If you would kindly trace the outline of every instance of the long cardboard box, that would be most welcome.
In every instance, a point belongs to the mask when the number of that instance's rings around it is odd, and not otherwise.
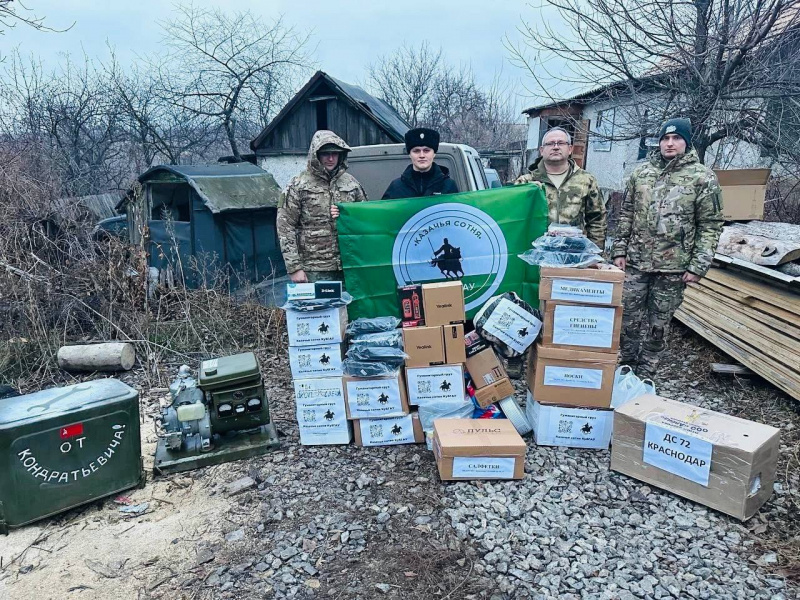
[[[466,351],[464,325],[462,324],[451,325],[443,326],[443,334],[445,350],[445,362],[449,364],[464,364],[466,361]]]
[[[599,352],[611,352],[615,353],[619,351],[622,320],[622,307],[585,306],[553,301],[544,301],[544,322],[542,344],[549,347],[569,349],[584,349]]]
[[[362,419],[353,421],[354,435],[354,445],[361,447],[386,446],[406,444],[420,444],[426,441],[418,413],[414,412],[406,416],[375,419]]]
[[[625,276],[624,271],[612,265],[604,264],[593,268],[580,269],[564,267],[542,267],[540,271],[539,300],[614,306],[622,306],[623,287]]]
[[[357,419],[391,417],[407,415],[409,411],[408,398],[401,369],[393,376],[371,377],[366,378],[347,376],[343,378],[344,383],[347,414],[348,419]]]
[[[611,468],[652,485],[659,487],[744,521],[752,517],[771,496],[776,476],[780,431],[773,427],[653,395],[645,395],[625,404],[615,410]]]
[[[538,343],[529,354],[527,368],[527,382],[535,401],[544,404],[557,404],[575,406],[606,408],[610,407],[617,359],[617,354],[546,347]]]
[[[344,374],[342,370],[343,344],[326,344],[315,346],[289,346],[289,360],[293,379],[325,377],[340,377]]]
[[[289,340],[289,346],[311,346],[340,343],[344,341],[345,331],[347,324],[347,311],[345,306],[317,311],[306,311],[286,310],[286,323]]]
[[[299,379],[294,381],[296,409],[301,445],[312,445],[349,444],[352,437],[352,428],[346,418],[346,412],[342,377],[321,378]]]
[[[442,326],[423,326],[402,329],[404,350],[408,357],[405,361],[406,367],[415,367],[445,364],[446,360]]]
[[[457,402],[463,400],[465,395],[463,365],[443,365],[428,367],[407,368],[406,373],[409,404],[419,406],[430,406],[438,403]]]
[[[422,285],[425,324],[429,326],[447,325],[465,322],[465,307],[462,281],[447,281],[449,282],[431,283]]]
[[[480,420],[463,419],[436,419],[434,423],[433,450],[441,480],[506,479],[522,479],[524,475],[524,463],[527,446],[510,421],[506,419]]]
[[[588,408],[543,404],[534,400],[528,390],[526,409],[526,415],[533,430],[534,441],[539,445],[592,449],[607,449],[611,440],[613,424],[613,409]]]

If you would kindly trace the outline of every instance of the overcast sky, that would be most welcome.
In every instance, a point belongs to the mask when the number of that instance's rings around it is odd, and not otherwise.
[[[534,86],[524,71],[509,62],[510,55],[503,42],[506,37],[516,42],[522,38],[516,28],[523,18],[531,22],[541,18],[541,10],[518,1],[435,0],[431,2],[300,0],[265,0],[258,2],[219,0],[195,0],[196,5],[233,11],[248,9],[267,20],[283,15],[286,21],[301,29],[311,30],[318,67],[336,77],[352,83],[365,84],[367,67],[378,56],[392,51],[405,43],[415,46],[425,40],[442,47],[448,62],[470,64],[479,82],[489,84],[495,73],[500,72],[516,92],[516,104],[522,109],[539,101],[526,89]],[[80,55],[84,50],[92,59],[108,57],[107,42],[113,46],[122,61],[132,60],[136,54],[157,53],[162,33],[158,22],[170,18],[173,3],[153,0],[26,0],[25,5],[35,14],[46,17],[46,24],[59,29],[72,28],[63,33],[43,33],[21,25],[7,31],[0,39],[0,55],[18,46],[23,54],[35,53],[49,63],[57,60],[60,52]]]

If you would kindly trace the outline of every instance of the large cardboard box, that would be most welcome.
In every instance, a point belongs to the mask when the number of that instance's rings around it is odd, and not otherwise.
[[[290,346],[311,346],[340,343],[344,341],[345,331],[347,324],[347,315],[346,306],[317,311],[306,311],[286,310],[286,323]]]
[[[534,400],[528,390],[526,409],[526,415],[532,428],[535,441],[539,445],[594,449],[607,449],[611,440],[613,424],[613,409],[588,408],[543,404]]]
[[[406,393],[402,371],[401,369],[393,376],[358,378],[345,375],[344,380],[347,415],[348,419],[376,418],[402,416],[409,413],[408,397]]]
[[[538,343],[529,354],[527,368],[527,383],[535,400],[544,404],[608,408],[611,402],[617,358],[617,354],[545,347]]]
[[[481,408],[485,408],[504,399],[514,395],[515,391],[512,383],[507,377],[475,390],[475,399]]]
[[[407,368],[406,373],[409,404],[419,406],[430,406],[438,403],[442,403],[463,401],[465,396],[463,365],[444,365],[427,367]]]
[[[583,306],[552,301],[544,301],[544,322],[542,344],[551,347],[569,349],[585,349],[600,352],[618,352],[622,322],[622,307]]]
[[[612,265],[603,264],[592,268],[579,269],[564,267],[542,267],[540,271],[539,300],[615,306],[622,306],[623,287],[625,276],[624,271]]]
[[[527,446],[510,421],[506,419],[480,420],[463,419],[436,419],[434,423],[433,450],[441,480],[504,479],[522,479],[524,475],[524,463]]]
[[[451,325],[443,326],[443,334],[445,349],[446,364],[462,364],[466,362],[466,351],[464,325],[462,324]]]
[[[424,327],[403,328],[403,338],[404,350],[408,357],[405,361],[406,367],[415,367],[445,364],[446,360],[442,326],[424,326]]]
[[[739,170],[715,170],[716,174],[722,189],[722,215],[725,220],[740,220],[763,219],[766,190],[771,173],[770,169],[741,169]]]
[[[289,347],[289,359],[293,379],[325,377],[340,377],[344,374],[342,370],[343,344],[326,344],[315,346],[303,346]]]
[[[422,285],[425,324],[429,326],[447,325],[465,322],[465,308],[463,290],[463,284],[459,281],[447,281],[449,282],[431,283]]]
[[[467,351],[466,367],[476,389],[479,389],[491,385],[508,377],[501,361],[491,346],[485,345],[469,347]],[[483,348],[474,353],[470,351],[477,347]]]
[[[301,445],[349,444],[352,437],[352,428],[347,420],[342,379],[341,377],[299,379],[294,381],[296,412],[299,428]]]
[[[611,465],[612,469],[715,509],[744,521],[752,517],[771,496],[775,480],[779,448],[779,430],[769,426],[652,395],[645,395],[625,404],[615,411]]]
[[[354,435],[354,445],[361,447],[384,446],[407,444],[420,444],[426,442],[418,413],[414,412],[406,416],[375,419],[362,419],[353,421]]]

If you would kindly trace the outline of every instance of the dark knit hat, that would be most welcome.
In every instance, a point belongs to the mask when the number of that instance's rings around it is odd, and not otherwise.
[[[438,132],[432,129],[424,128],[414,128],[405,133],[405,147],[407,154],[415,147],[423,146],[431,148],[434,152],[438,151],[440,136]]]
[[[658,137],[659,141],[667,134],[676,134],[683,138],[688,146],[691,146],[692,130],[691,120],[687,118],[675,118],[665,121],[661,126]]]

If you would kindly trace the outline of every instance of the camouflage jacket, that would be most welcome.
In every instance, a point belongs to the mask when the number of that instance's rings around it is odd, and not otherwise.
[[[279,240],[288,274],[301,269],[308,271],[336,271],[341,269],[336,224],[330,213],[331,207],[334,203],[366,201],[366,195],[360,183],[351,175],[346,172],[347,168],[346,152],[350,151],[349,146],[339,137],[331,131],[321,130],[314,134],[309,150],[307,169],[291,180],[281,197],[278,211],[277,226]],[[317,158],[318,149],[327,144],[333,144],[346,151],[336,171],[328,173]]]
[[[540,157],[529,168],[529,172],[519,177],[514,184],[537,182],[543,185],[548,203],[550,223],[571,225],[582,228],[590,240],[597,244],[600,249],[604,248],[607,225],[606,208],[595,177],[577,166],[573,160],[569,158],[569,171],[560,188],[556,188],[549,178]]]
[[[708,271],[716,248],[722,227],[721,204],[721,192],[715,173],[698,161],[697,153],[693,150],[668,162],[657,151],[647,163],[635,169],[629,179],[621,208],[617,237],[612,250],[612,258],[625,257],[632,266],[642,271],[657,272],[682,272],[687,270],[701,277]]]

